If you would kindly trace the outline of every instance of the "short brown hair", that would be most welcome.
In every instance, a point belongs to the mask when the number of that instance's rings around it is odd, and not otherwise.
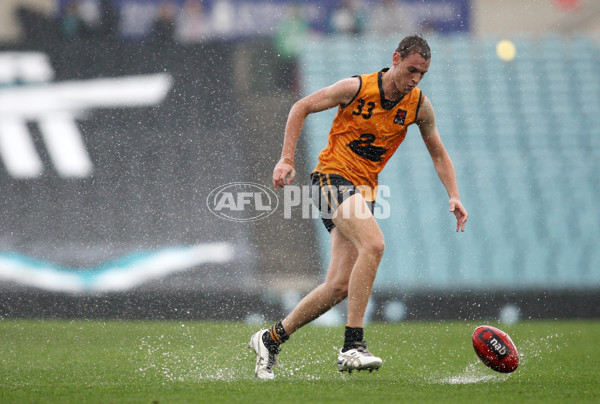
[[[422,56],[426,60],[430,60],[431,56],[431,51],[429,46],[427,42],[424,38],[420,36],[415,34],[406,37],[401,41],[396,50],[400,54],[401,60],[413,53],[417,53]]]

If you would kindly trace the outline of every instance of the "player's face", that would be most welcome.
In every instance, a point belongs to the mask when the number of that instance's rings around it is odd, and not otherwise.
[[[395,68],[393,77],[393,81],[398,91],[404,94],[410,92],[413,88],[417,86],[429,68],[430,60],[425,60],[419,53],[413,53],[401,60],[399,53],[394,53],[393,57],[393,61]]]

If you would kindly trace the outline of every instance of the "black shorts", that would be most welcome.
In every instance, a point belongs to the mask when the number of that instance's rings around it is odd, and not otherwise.
[[[360,191],[352,182],[341,176],[336,174],[326,174],[314,171],[311,175],[312,182],[311,191],[311,197],[313,202],[320,211],[322,221],[329,233],[335,226],[332,220],[333,215],[341,203],[349,197]],[[375,202],[365,201],[372,213],[374,212]]]

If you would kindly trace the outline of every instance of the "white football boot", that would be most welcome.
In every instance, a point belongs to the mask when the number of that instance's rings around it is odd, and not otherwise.
[[[263,343],[262,337],[265,332],[270,332],[266,329],[253,334],[248,347],[254,351],[256,355],[256,359],[255,374],[257,378],[264,380],[272,380],[275,376],[272,369],[273,367],[278,365],[278,361],[277,354],[272,354]]]
[[[382,364],[382,359],[371,354],[366,348],[366,346],[360,346],[343,352],[340,350],[337,363],[340,372],[348,371],[350,373],[354,370],[368,370],[371,372],[380,368]]]

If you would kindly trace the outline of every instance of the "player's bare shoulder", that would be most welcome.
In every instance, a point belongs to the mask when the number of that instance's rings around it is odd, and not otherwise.
[[[435,127],[435,115],[432,103],[426,95],[422,95],[421,104],[419,108],[416,123],[421,129],[429,127]]]
[[[331,96],[336,100],[338,104],[343,106],[347,105],[352,102],[360,90],[361,86],[361,79],[357,76],[346,78],[331,85],[329,88],[331,92]]]
[[[339,106],[344,106],[351,102],[358,92],[360,88],[361,82],[358,77],[351,77],[339,81],[333,84],[323,88],[303,98],[297,102],[294,107],[298,108],[306,114],[318,112]]]
[[[321,89],[297,101],[291,109],[299,111],[305,115],[318,112],[349,103],[360,89],[360,79],[357,77],[351,77],[337,82]]]

